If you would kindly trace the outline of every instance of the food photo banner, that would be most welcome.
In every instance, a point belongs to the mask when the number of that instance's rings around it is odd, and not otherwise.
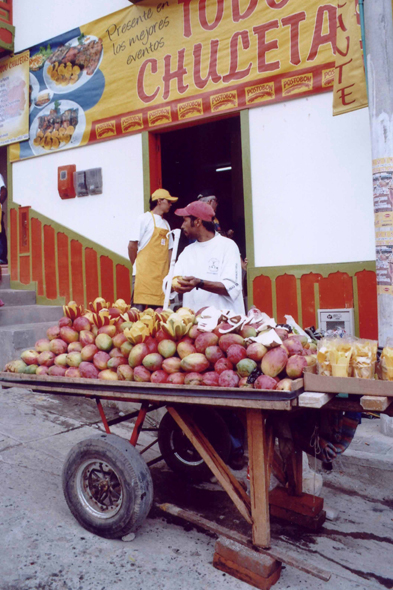
[[[29,97],[28,92],[29,82],[29,52],[27,51],[14,57],[0,60],[0,146],[1,146],[27,139],[29,136]]]
[[[161,2],[145,0],[142,4],[134,5],[38,45],[30,49],[30,140],[11,147],[11,160],[15,161],[145,130],[154,130],[184,121],[199,120],[220,114],[329,90],[334,80],[337,6],[317,0],[308,0],[306,10],[300,10],[297,0],[172,0]]]

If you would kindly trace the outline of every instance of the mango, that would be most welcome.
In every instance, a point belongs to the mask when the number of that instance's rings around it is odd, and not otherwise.
[[[51,341],[52,340],[60,337],[60,327],[57,325],[56,325],[49,328],[48,329],[46,333],[47,339]]]
[[[126,381],[133,381],[133,370],[128,364],[126,365],[120,365],[117,369],[117,373],[119,380]]]
[[[120,350],[123,356],[127,358],[128,358],[133,346],[130,342],[126,341],[121,345]]]
[[[39,353],[50,350],[50,340],[43,338],[44,339],[39,339],[35,344],[35,350]]]
[[[103,351],[108,352],[112,349],[113,345],[113,342],[112,337],[105,333],[99,333],[95,339],[95,344],[99,350]]]
[[[207,347],[217,345],[218,341],[218,336],[211,332],[204,332],[197,336],[195,340],[195,348],[198,353],[204,353]]]
[[[74,330],[78,332],[85,331],[90,331],[91,327],[91,324],[87,317],[83,316],[78,316],[74,321],[72,326]]]
[[[79,340],[83,347],[88,346],[86,345],[94,344],[95,340],[95,336],[94,335],[91,331],[87,330],[82,330],[79,334]]]
[[[125,365],[130,366],[128,365],[128,361],[126,358],[122,357],[111,357],[107,364],[107,368],[113,370],[117,370],[118,366]]]
[[[66,372],[66,368],[65,367],[61,367],[56,365],[52,365],[50,368],[49,366],[48,375],[56,377],[64,377]]]
[[[64,376],[68,378],[79,378],[81,377],[79,369],[75,367],[71,367],[67,369]]]
[[[185,385],[198,385],[196,386],[202,385],[203,376],[200,373],[196,372],[190,372],[185,375],[184,384]]]
[[[289,378],[294,379],[299,378],[302,376],[304,368],[307,366],[307,361],[304,356],[296,355],[292,355],[288,360],[286,368],[286,372]]]
[[[219,374],[214,371],[207,371],[209,372],[205,372],[202,376],[202,385],[215,387],[219,386]]]
[[[226,370],[232,370],[233,368],[233,364],[226,358],[220,358],[214,365],[214,370],[219,374]]]
[[[63,353],[55,357],[54,362],[55,365],[57,366],[66,367],[66,368],[68,367],[67,358],[67,353]]]
[[[228,333],[230,334],[225,334],[220,337],[218,343],[220,348],[225,352],[227,351],[230,346],[234,344],[245,345],[243,337],[238,334],[234,333]]]
[[[178,372],[174,372],[168,375],[167,383],[176,384],[180,385],[185,383],[184,382],[186,374],[184,373]]]
[[[254,384],[254,388],[257,389],[266,389],[271,390],[276,389],[277,383],[277,381],[272,377],[268,375],[261,375],[255,380]]]
[[[113,346],[119,349],[120,349],[123,344],[128,341],[124,334],[123,333],[119,333],[114,336],[112,340],[113,340]]]
[[[67,362],[68,366],[73,367],[77,367],[81,364],[82,360],[82,356],[80,352],[72,352],[67,354]]]
[[[79,340],[79,333],[75,330],[69,326],[64,326],[60,328],[60,338],[63,340],[68,344]]]
[[[253,326],[247,325],[240,330],[240,334],[244,339],[248,338],[255,337],[257,336],[257,332],[255,328]]]
[[[242,388],[253,388],[253,384],[248,382],[248,377],[241,377],[239,383],[239,387]]]
[[[179,342],[177,346],[177,352],[180,358],[183,359],[192,354],[196,353],[196,349],[194,345],[190,342],[186,340],[184,340]]]
[[[240,379],[238,375],[232,370],[225,370],[219,374],[219,386],[222,387],[228,387],[232,388],[234,387],[238,387]]]
[[[38,370],[38,365],[34,364],[30,365],[29,364],[24,372],[26,374],[36,374],[37,368]]]
[[[157,352],[156,353],[152,353],[145,356],[142,362],[143,366],[149,370],[149,371],[153,372],[161,369],[164,358]]]
[[[144,358],[148,354],[148,350],[147,346],[143,343],[139,343],[133,347],[129,355],[128,360],[129,364],[133,369],[134,367],[142,365],[142,362]]]
[[[15,360],[10,362],[5,366],[5,370],[6,372],[17,373],[24,373],[26,370],[28,366],[23,360],[19,359],[20,360]]]
[[[269,350],[263,357],[261,365],[262,372],[270,377],[274,377],[280,373],[285,367],[287,363],[288,359],[288,354],[286,348],[279,346]]]
[[[88,378],[97,379],[98,377],[99,372],[97,368],[91,362],[87,362],[83,361],[79,366],[78,368],[81,376],[81,378]]]
[[[134,372],[134,381],[141,382],[150,382],[151,378],[151,374],[149,370],[144,367],[139,365],[135,367]]]
[[[277,383],[276,390],[283,391],[291,391],[292,381],[292,379],[288,378],[284,378]]]
[[[158,352],[165,358],[169,358],[174,356],[176,352],[176,343],[173,341],[168,339],[164,339],[158,343]]]
[[[83,345],[80,343],[82,342],[73,342],[69,344],[67,350],[68,353],[75,352],[81,352],[83,348]]]
[[[54,364],[55,354],[49,351],[44,351],[39,354],[39,355],[37,360],[39,365],[44,366],[50,367]]]
[[[152,373],[151,378],[151,382],[154,383],[167,383],[168,378],[168,374],[163,370],[157,370]]]
[[[257,363],[251,359],[247,358],[245,358],[241,360],[236,364],[236,369],[239,376],[242,377],[248,377],[257,367]]]
[[[36,375],[44,375],[48,374],[49,368],[44,366],[38,366],[37,370],[36,371]]]
[[[283,345],[286,349],[288,353],[289,356],[292,356],[296,354],[302,354],[303,352],[303,346],[301,342],[296,338],[289,338],[283,341]]]
[[[23,360],[27,365],[31,365],[38,364],[38,359],[39,353],[33,349],[32,349],[24,351],[21,355],[21,360]]]
[[[104,351],[99,351],[94,355],[93,359],[93,363],[96,368],[98,371],[102,371],[107,369],[107,365],[110,359],[110,358],[109,354]]]
[[[181,368],[186,372],[198,372],[200,373],[204,371],[209,368],[210,364],[206,357],[201,353],[194,353],[185,357],[181,362]]]
[[[181,359],[180,359],[176,357],[171,357],[169,358],[164,360],[162,364],[162,369],[166,371],[169,374],[174,374],[179,372],[181,368]]]
[[[107,325],[100,327],[98,330],[98,335],[105,334],[112,338],[116,335],[116,332],[117,330],[115,325]]]
[[[81,352],[82,361],[92,361],[94,356],[98,351],[98,348],[94,345],[96,344],[89,344],[91,345],[84,346]]]
[[[225,356],[224,352],[223,352],[219,346],[210,346],[206,348],[205,353],[206,358],[208,359],[210,363],[214,365],[217,361]]]
[[[72,326],[72,321],[69,317],[65,316],[59,319],[58,324],[60,328],[66,326]]]
[[[247,347],[246,351],[247,353],[247,357],[257,362],[261,361],[263,357],[267,352],[268,349],[262,344],[257,342],[253,342]]]
[[[106,380],[111,381],[118,380],[118,376],[117,373],[109,369],[105,369],[107,370],[100,371],[98,375],[98,379],[102,380]]]
[[[245,348],[241,345],[237,344],[232,344],[227,350],[226,354],[228,359],[232,364],[237,365],[241,360],[246,358],[247,357],[247,353]]]

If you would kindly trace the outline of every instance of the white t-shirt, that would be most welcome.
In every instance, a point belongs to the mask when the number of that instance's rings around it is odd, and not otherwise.
[[[148,244],[153,234],[154,226],[153,218],[151,212],[146,212],[139,216],[134,222],[131,227],[131,232],[129,240],[138,242],[138,253]],[[161,229],[166,229],[170,232],[170,227],[167,221],[159,215],[153,213],[156,226]],[[171,234],[169,237],[169,249],[173,249],[173,239]],[[136,266],[134,263],[133,268],[133,273],[135,276],[136,270]]]
[[[241,314],[245,313],[242,288],[242,273],[240,253],[235,242],[216,233],[214,238],[205,242],[195,242],[186,247],[179,257],[175,267],[174,276],[192,276],[209,281],[223,283],[228,292],[228,296],[223,296],[209,292],[203,289],[195,289],[183,295],[183,305],[190,308],[196,312],[202,307],[213,306],[219,309],[228,309]]]

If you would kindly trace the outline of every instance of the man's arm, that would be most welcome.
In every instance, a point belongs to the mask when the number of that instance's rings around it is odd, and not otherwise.
[[[129,258],[132,264],[133,266],[134,264],[137,256],[138,246],[138,241],[130,241],[128,245],[128,252]]]
[[[7,197],[7,189],[4,185],[0,190],[0,204],[2,205],[5,201]]]
[[[183,277],[178,280],[180,286],[175,289],[178,293],[186,293],[191,291],[195,288],[200,288],[206,291],[223,296],[228,296],[228,292],[226,288],[223,283],[219,282],[207,281],[199,279],[194,277],[189,276],[187,277]]]

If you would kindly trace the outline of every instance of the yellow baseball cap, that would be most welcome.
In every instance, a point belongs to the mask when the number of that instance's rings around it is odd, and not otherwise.
[[[152,195],[151,197],[152,201],[155,201],[159,199],[165,199],[172,202],[176,202],[179,198],[170,195],[169,191],[165,190],[167,189],[160,188],[156,190],[155,190]]]

